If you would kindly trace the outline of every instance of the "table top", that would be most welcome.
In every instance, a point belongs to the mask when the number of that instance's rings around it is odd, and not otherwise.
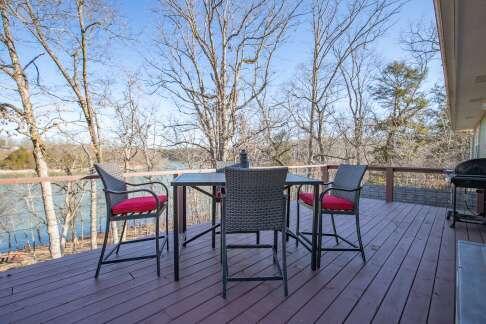
[[[175,178],[171,183],[172,186],[225,186],[225,174],[223,173],[209,172],[211,173],[185,173]],[[311,178],[304,176],[294,174],[289,172],[287,175],[286,182],[287,185],[318,185],[322,183],[322,181],[318,179]]]

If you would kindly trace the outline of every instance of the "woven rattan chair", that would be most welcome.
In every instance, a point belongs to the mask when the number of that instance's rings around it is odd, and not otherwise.
[[[183,245],[184,247],[189,243],[198,239],[206,234],[211,232],[212,236],[212,248],[215,249],[215,242],[216,234],[219,234],[218,230],[221,224],[216,220],[216,216],[217,204],[220,204],[225,191],[224,187],[214,187],[212,192],[209,196],[211,197],[212,201],[211,208],[212,206],[211,215],[211,226],[208,228],[196,234],[191,237],[184,240]],[[245,168],[240,165],[240,163],[236,163],[222,168],[216,169],[216,173],[224,173],[226,168]],[[256,231],[256,239],[258,245],[260,241],[260,233]],[[208,193],[204,191],[199,191],[204,194],[208,195]],[[185,226],[183,227],[185,232]]]
[[[95,164],[95,168],[99,175],[102,181],[106,200],[107,214],[105,236],[95,276],[97,278],[99,274],[102,264],[106,264],[155,258],[157,262],[157,275],[160,276],[160,256],[164,246],[169,250],[168,235],[168,192],[167,188],[163,183],[154,181],[145,183],[135,184],[126,182],[120,169],[115,164]],[[155,218],[155,237],[151,237],[126,241],[122,241],[127,225],[127,220],[140,219],[148,219]],[[131,243],[139,242],[148,240],[155,240],[155,254],[125,258],[108,259],[114,251],[118,256],[121,245]],[[105,256],[105,254],[111,222],[117,222],[123,220],[123,225],[122,230],[118,244]],[[144,189],[127,190],[128,186],[141,186],[144,185],[160,185],[166,194],[158,195],[151,190],[143,188]],[[160,235],[159,222],[159,218],[165,210],[165,235]],[[145,193],[149,195],[130,198],[128,196],[133,193]],[[163,239],[161,247],[160,243],[160,239]]]
[[[226,298],[227,281],[250,281],[283,280],[285,297],[288,293],[287,285],[286,240],[287,225],[286,220],[286,200],[283,192],[288,168],[268,169],[254,169],[226,168],[225,173],[226,181],[225,194],[222,199],[221,245],[223,276],[223,297]],[[227,250],[239,248],[273,248],[273,261],[277,266],[279,274],[275,276],[257,277],[230,277],[227,259]],[[252,232],[274,231],[274,244],[233,245],[226,242],[226,235],[231,233]],[[282,235],[282,265],[280,265],[277,255],[278,234],[279,230]]]
[[[361,183],[364,175],[367,169],[367,165],[349,165],[341,164],[338,169],[333,182],[324,183],[325,188],[320,196],[320,215],[319,228],[318,251],[359,251],[364,262],[366,262],[365,254],[361,237],[359,218],[359,201],[361,189]],[[354,215],[355,217],[358,245],[344,238],[337,233],[334,215]],[[298,190],[297,218],[296,225],[296,233],[299,233],[300,217],[300,205],[309,206],[313,206],[313,193],[309,192],[301,192],[302,185]],[[352,247],[350,248],[342,248],[338,247],[332,248],[322,248],[322,236],[334,236],[337,246],[340,239]],[[330,214],[333,231],[333,233],[323,233],[323,222],[322,217],[327,214]],[[305,235],[310,235],[310,232],[300,232]]]

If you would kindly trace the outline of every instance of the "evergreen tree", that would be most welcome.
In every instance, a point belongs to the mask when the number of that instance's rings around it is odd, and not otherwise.
[[[389,165],[402,162],[404,158],[408,159],[410,154],[414,152],[421,142],[416,140],[423,137],[424,127],[419,115],[428,105],[428,101],[421,87],[427,73],[426,68],[411,66],[404,62],[400,62],[394,61],[386,66],[378,77],[375,84],[371,88],[372,97],[379,103],[383,110],[383,113],[375,116],[375,126],[376,136],[378,140],[374,148],[374,156],[377,164],[384,165]]]

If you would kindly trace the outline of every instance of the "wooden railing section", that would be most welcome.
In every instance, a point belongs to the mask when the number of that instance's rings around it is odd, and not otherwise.
[[[415,173],[438,174],[444,174],[446,169],[436,168],[412,167],[397,167],[392,166],[388,167],[382,166],[369,166],[367,171],[379,171],[384,172],[385,176],[385,199],[388,203],[393,201],[395,172]],[[329,177],[329,170],[333,169],[337,169],[339,165],[325,165],[321,167],[321,171],[322,177],[324,181],[328,181]]]
[[[386,202],[393,202],[395,183],[395,172],[406,173],[437,174],[437,175],[444,174],[446,169],[438,168],[414,167],[392,166],[369,166],[367,171],[374,171],[383,172],[385,177],[385,198]],[[0,178],[0,185],[35,184],[45,182],[51,182],[55,183],[97,179],[98,175],[92,174],[90,175],[52,176],[50,177],[29,177],[7,178]],[[126,178],[137,177],[171,176],[174,177],[184,173],[192,173],[211,172],[215,169],[184,169],[180,170],[151,171],[133,172],[125,173]],[[339,165],[335,164],[320,164],[316,165],[299,165],[287,166],[291,170],[305,169],[309,170],[318,168],[320,169],[321,179],[325,182],[329,182],[329,171],[337,169]],[[477,196],[477,202],[478,212],[483,213],[483,209],[485,196],[484,192],[479,192]]]
[[[368,171],[377,171],[384,172],[385,176],[385,198],[388,203],[393,201],[394,184],[395,172],[425,173],[428,174],[444,174],[445,169],[437,168],[411,167],[402,167],[392,166],[388,167],[384,166],[369,166]],[[71,182],[85,180],[97,179],[98,175],[73,175],[71,176],[32,177],[6,178],[0,180],[0,185],[31,184],[46,182],[60,183],[61,182]],[[176,177],[175,176],[185,173],[197,173],[214,171],[214,169],[186,169],[182,170],[153,171],[145,172],[130,172],[125,174],[126,178],[137,177],[170,176]],[[331,164],[320,164],[318,165],[308,165],[288,166],[290,170],[306,169],[308,170],[317,168],[320,169],[321,179],[325,182],[329,181],[329,170],[337,169],[339,165]]]

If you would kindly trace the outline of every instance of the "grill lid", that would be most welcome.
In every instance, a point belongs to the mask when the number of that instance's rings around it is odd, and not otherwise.
[[[486,175],[486,158],[479,158],[477,159],[473,159],[462,162],[457,165],[454,171],[454,172],[456,176],[464,175],[473,176],[481,176],[485,177]]]

